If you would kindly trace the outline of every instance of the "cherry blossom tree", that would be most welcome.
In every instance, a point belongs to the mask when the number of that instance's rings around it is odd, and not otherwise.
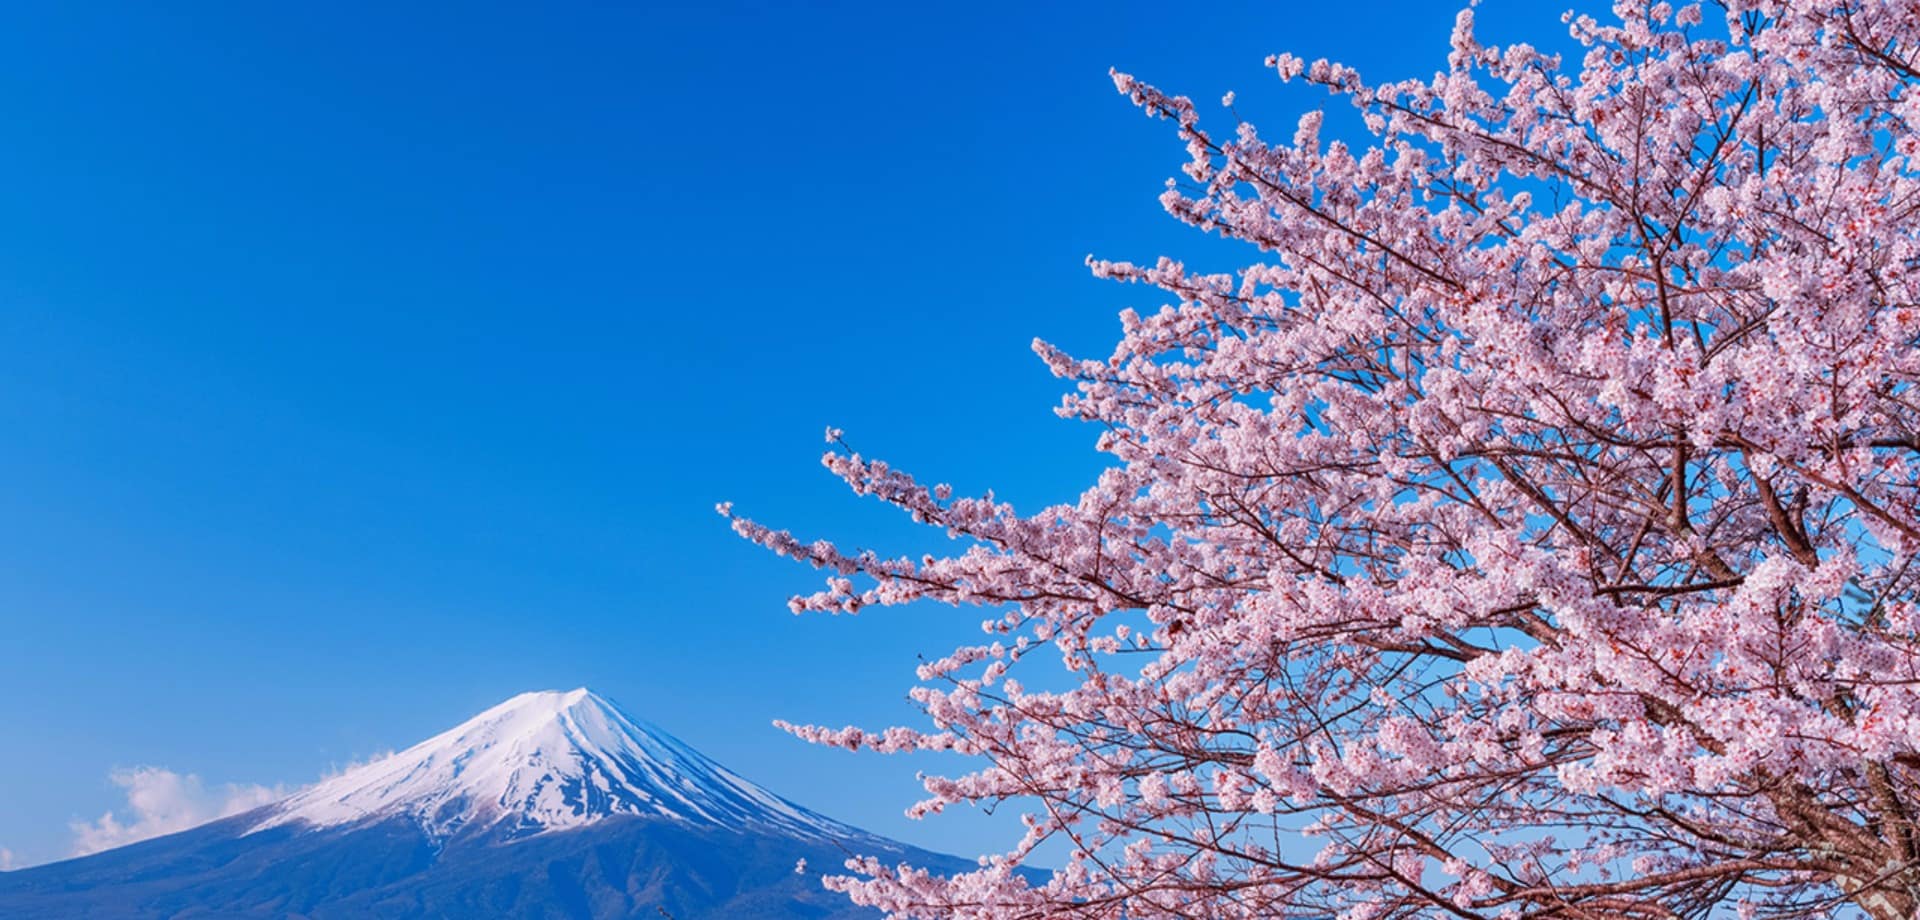
[[[1095,275],[1157,289],[1158,313],[1122,313],[1123,338],[1109,357],[1083,360],[1036,342],[1046,365],[1076,386],[1059,413],[1098,424],[1110,466],[1074,502],[1030,512],[921,481],[835,442],[824,463],[853,487],[963,541],[951,556],[899,558],[810,542],[721,509],[746,538],[830,571],[825,589],[791,602],[797,612],[930,602],[980,607],[990,636],[920,668],[918,728],[787,727],[811,741],[886,752],[936,749],[970,756],[973,773],[928,779],[919,815],[964,803],[1024,809],[1026,834],[974,871],[946,877],[863,859],[828,884],[902,917],[1637,917],[1913,915],[1920,906],[1920,309],[1920,3],[1915,0],[1729,0],[1705,7],[1618,0],[1608,21],[1568,16],[1579,60],[1477,41],[1470,10],[1460,14],[1444,69],[1430,79],[1374,84],[1342,64],[1277,55],[1271,69],[1352,104],[1360,146],[1323,139],[1320,111],[1276,143],[1224,110],[1216,131],[1192,101],[1115,72],[1118,90],[1178,132],[1189,158],[1161,201],[1182,222],[1251,245],[1238,272],[1092,260]],[[1014,868],[1046,843],[1067,854],[1044,884]]]

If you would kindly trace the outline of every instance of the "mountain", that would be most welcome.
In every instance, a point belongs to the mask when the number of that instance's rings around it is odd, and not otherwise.
[[[410,817],[432,838],[446,838],[467,830],[496,831],[509,838],[586,826],[623,814],[738,829],[751,828],[800,837],[855,839],[863,832],[805,810],[732,773],[656,727],[634,719],[600,696],[584,688],[565,693],[543,692],[518,695],[451,730],[400,753],[317,784],[269,807],[254,831],[289,824],[318,828],[347,827],[398,814]]]
[[[819,886],[819,870],[834,871],[850,851],[952,871],[968,867],[958,860],[913,849],[819,815],[769,792],[586,689],[522,694],[412,748],[341,773],[261,808],[187,831],[60,863],[0,874],[0,916],[9,920],[215,918],[617,918],[827,918],[874,916]],[[794,871],[802,858],[813,868],[805,876]]]

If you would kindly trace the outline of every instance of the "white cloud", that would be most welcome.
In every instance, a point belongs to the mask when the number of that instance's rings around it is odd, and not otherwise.
[[[16,867],[16,858],[14,852],[8,848],[0,847],[0,872],[11,871]]]
[[[144,766],[112,771],[110,781],[126,791],[127,805],[121,813],[107,812],[94,822],[76,821],[70,825],[75,836],[72,856],[81,856],[194,827],[275,801],[285,794],[284,788],[253,785],[226,784],[209,790],[195,774],[179,774],[163,768]]]
[[[361,759],[350,759],[344,764],[332,764],[322,773],[319,782],[324,782],[348,772],[394,756],[394,751],[390,749]]]

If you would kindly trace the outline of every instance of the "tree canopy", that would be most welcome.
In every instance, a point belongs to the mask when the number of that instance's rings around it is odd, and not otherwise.
[[[959,751],[978,769],[926,780],[925,814],[958,803],[1024,802],[1027,833],[974,872],[945,877],[860,859],[831,884],[900,917],[1651,917],[1844,913],[1909,918],[1920,895],[1920,304],[1914,275],[1920,252],[1920,4],[1910,0],[1731,0],[1703,7],[1619,0],[1609,21],[1569,16],[1579,59],[1476,40],[1471,9],[1460,14],[1444,69],[1429,79],[1374,84],[1340,63],[1272,57],[1279,78],[1316,84],[1358,110],[1366,144],[1324,140],[1318,111],[1277,142],[1226,111],[1217,129],[1192,101],[1115,72],[1118,90],[1179,133],[1188,158],[1161,203],[1190,226],[1248,244],[1246,268],[1209,274],[1179,263],[1089,262],[1096,275],[1159,289],[1168,304],[1150,316],[1128,311],[1112,355],[1085,359],[1036,342],[1046,365],[1075,386],[1059,413],[1098,424],[1111,465],[1071,503],[1023,513],[990,496],[961,497],[835,443],[824,463],[853,487],[967,542],[953,555],[900,558],[808,541],[725,512],[745,537],[830,571],[825,589],[792,601],[796,611],[841,611],[925,601],[983,607],[991,637],[922,667],[914,695],[928,723],[879,729],[791,726],[804,739],[862,749]],[[1014,869],[1040,843],[1064,839],[1072,856],[1042,885]],[[1021,675],[1037,655],[1065,664],[1072,686],[1030,690]]]

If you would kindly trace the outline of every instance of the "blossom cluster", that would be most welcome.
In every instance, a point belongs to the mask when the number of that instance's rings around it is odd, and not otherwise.
[[[1241,120],[1216,133],[1189,100],[1117,72],[1116,88],[1179,135],[1188,157],[1161,202],[1176,219],[1250,245],[1256,261],[1233,273],[1202,273],[1178,261],[1088,261],[1094,274],[1159,292],[1165,307],[1126,314],[1112,354],[1088,359],[1036,342],[1039,357],[1073,387],[1059,414],[1099,424],[1110,465],[1075,501],[1023,513],[994,496],[960,497],[834,442],[824,463],[848,485],[966,543],[956,554],[913,558],[843,550],[725,513],[748,540],[830,571],[826,589],[794,600],[794,610],[844,612],[925,601],[982,608],[986,638],[924,665],[913,693],[927,724],[872,730],[789,725],[803,739],[858,749],[957,751],[978,769],[928,778],[920,815],[961,804],[1019,803],[1025,833],[974,871],[948,876],[860,859],[831,885],[898,917],[1412,917],[1823,915],[1844,901],[1871,917],[1912,917],[1920,906],[1920,298],[1920,5],[1908,0],[1730,0],[1708,7],[1618,0],[1609,21],[1569,16],[1580,60],[1478,41],[1470,9],[1457,20],[1444,69],[1429,79],[1374,84],[1340,63],[1275,56],[1270,68],[1350,103],[1367,142],[1354,147],[1313,111],[1280,143]],[[1070,854],[1043,883],[1019,867],[1049,842]]]

